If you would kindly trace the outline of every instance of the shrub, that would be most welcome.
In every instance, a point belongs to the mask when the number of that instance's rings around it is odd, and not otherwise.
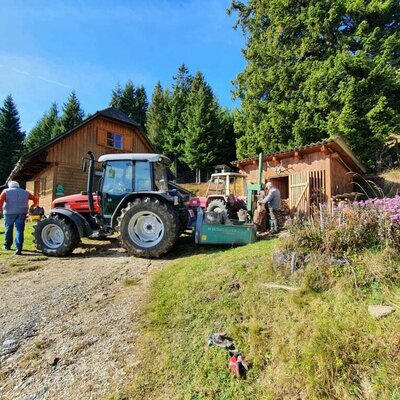
[[[396,253],[400,253],[400,195],[393,198],[371,199],[365,201],[349,203],[342,202],[334,208],[329,208],[325,205],[314,211],[309,219],[301,218],[295,219],[289,229],[291,233],[290,247],[297,250],[319,250],[329,255],[340,256],[346,253],[372,248],[384,249]]]

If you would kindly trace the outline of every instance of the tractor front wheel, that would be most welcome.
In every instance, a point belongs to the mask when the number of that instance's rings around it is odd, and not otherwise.
[[[207,207],[207,212],[211,212],[211,211],[219,213],[223,213],[223,212],[227,213],[227,208],[225,202],[221,199],[215,199],[211,201],[210,202]]]
[[[33,233],[37,249],[47,256],[52,256],[59,257],[69,255],[77,246],[80,239],[78,231],[72,222],[57,215],[53,215],[39,221],[36,225]]]
[[[156,198],[145,197],[135,199],[133,203],[128,203],[127,207],[122,210],[118,220],[117,230],[120,234],[120,240],[124,248],[132,255],[145,258],[156,258],[161,256],[168,252],[174,245],[180,233],[180,225],[178,213],[172,206]]]

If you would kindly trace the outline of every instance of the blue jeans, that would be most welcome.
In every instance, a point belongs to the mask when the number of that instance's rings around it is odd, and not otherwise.
[[[5,228],[5,242],[4,247],[9,248],[11,247],[13,240],[13,230],[15,224],[16,232],[15,242],[16,250],[22,250],[23,246],[24,238],[24,233],[26,214],[4,214]]]

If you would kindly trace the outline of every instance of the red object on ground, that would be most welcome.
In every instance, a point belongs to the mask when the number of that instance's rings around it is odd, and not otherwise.
[[[229,369],[233,371],[236,375],[237,378],[240,379],[245,376],[244,375],[246,370],[247,372],[248,367],[242,356],[238,354],[239,355],[234,355],[230,358],[229,363]]]

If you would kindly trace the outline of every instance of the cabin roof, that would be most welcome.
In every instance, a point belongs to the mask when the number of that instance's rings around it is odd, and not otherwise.
[[[8,181],[16,177],[23,180],[28,180],[44,169],[47,166],[51,164],[44,160],[43,154],[44,154],[47,148],[69,136],[85,125],[97,118],[100,117],[128,125],[132,127],[138,128],[142,136],[154,151],[155,149],[145,133],[140,129],[140,124],[135,121],[122,112],[112,107],[110,107],[96,112],[71,129],[53,138],[22,156],[19,160],[7,179]]]
[[[340,136],[333,139],[328,139],[287,150],[266,154],[265,154],[262,161],[267,161],[272,160],[274,156],[280,160],[286,158],[293,157],[295,153],[304,154],[309,154],[320,150],[324,147],[329,153],[338,153],[343,159],[348,166],[348,168],[358,173],[365,173],[366,169],[360,161]],[[247,158],[233,161],[232,164],[238,167],[251,163],[254,161],[258,160],[258,156],[255,156]]]

